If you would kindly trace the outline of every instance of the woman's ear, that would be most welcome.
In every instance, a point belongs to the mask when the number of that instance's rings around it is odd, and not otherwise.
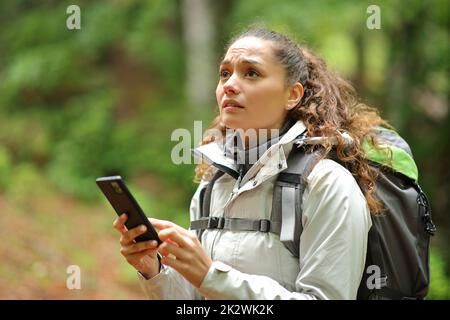
[[[286,110],[290,110],[296,106],[300,101],[303,96],[304,92],[303,86],[300,82],[296,82],[296,83],[288,87],[289,92],[288,99],[286,105]]]

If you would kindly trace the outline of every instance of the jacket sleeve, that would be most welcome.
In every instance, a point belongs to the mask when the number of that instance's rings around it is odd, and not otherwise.
[[[332,160],[322,160],[315,167],[308,178],[308,185],[303,196],[303,213],[302,218],[303,230],[300,240],[300,255],[299,260],[300,270],[295,283],[296,292],[291,292],[269,277],[244,273],[222,263],[214,262],[207,274],[199,290],[206,298],[215,299],[355,299],[364,269],[368,232],[371,226],[370,214],[366,201],[355,180],[347,170]]]
[[[203,299],[196,288],[185,279],[175,270],[173,268],[161,265],[161,270],[159,274],[149,279],[144,278],[142,274],[138,273],[139,282],[142,289],[149,299],[160,300],[184,300]],[[190,216],[191,220],[199,218],[199,200],[200,192],[204,187],[206,183],[202,181],[193,196],[190,207]]]

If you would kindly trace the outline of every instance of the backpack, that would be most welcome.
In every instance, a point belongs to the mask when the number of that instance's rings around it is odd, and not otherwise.
[[[365,270],[358,290],[357,299],[424,299],[427,295],[430,277],[429,272],[429,247],[430,235],[434,235],[436,228],[431,219],[431,210],[427,197],[418,184],[418,171],[408,144],[395,132],[381,127],[375,127],[377,140],[383,142],[380,147],[388,147],[392,156],[391,160],[387,161],[386,154],[372,147],[369,140],[362,143],[369,165],[379,168],[379,174],[376,184],[376,195],[385,207],[381,215],[371,215],[372,226],[369,231]],[[247,231],[271,232],[280,236],[280,240],[294,256],[299,257],[299,246],[302,229],[302,197],[307,183],[306,179],[316,164],[322,157],[320,147],[309,152],[302,146],[303,138],[297,140],[299,147],[294,146],[287,160],[287,168],[279,173],[274,186],[271,219],[254,220],[237,218],[210,217],[211,192],[215,181],[223,175],[224,171],[218,170],[208,184],[200,192],[200,220],[191,221],[191,230],[198,230],[199,239],[204,229],[222,229]],[[339,160],[331,155],[331,159],[339,162]]]

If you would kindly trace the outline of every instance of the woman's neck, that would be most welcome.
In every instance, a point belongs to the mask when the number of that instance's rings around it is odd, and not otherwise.
[[[240,129],[235,129],[235,134],[239,135],[239,138],[241,143],[240,147],[246,150],[265,144],[268,141],[281,136],[288,131],[295,121],[288,119],[283,125],[282,127],[278,128],[273,128],[269,129],[265,128],[255,129],[251,128],[246,130]]]
[[[224,148],[224,155],[234,160],[239,165],[251,165],[256,162],[265,151],[278,142],[281,138],[289,129],[293,123],[292,121],[286,124],[283,128],[275,130],[252,130],[254,132],[241,130],[227,130],[226,142]]]

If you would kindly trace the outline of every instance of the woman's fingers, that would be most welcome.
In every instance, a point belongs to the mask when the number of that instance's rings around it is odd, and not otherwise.
[[[146,226],[142,225],[127,231],[123,233],[122,234],[120,241],[120,244],[123,246],[129,245],[129,244],[133,243],[134,239],[138,236],[142,234],[147,230]]]
[[[165,265],[173,268],[179,272],[182,273],[181,270],[185,271],[186,267],[186,263],[181,261],[180,260],[171,258],[166,256],[161,258],[160,262]]]
[[[160,230],[163,230],[169,228],[174,228],[183,234],[189,234],[188,230],[172,222],[166,220],[162,220],[153,218],[149,218],[149,220],[153,226]]]
[[[172,227],[180,227],[175,224],[171,222],[166,220],[162,220],[154,218],[149,218],[150,223],[156,228],[161,230]]]
[[[169,221],[156,219],[154,218],[149,218],[149,220],[153,226],[154,226],[160,230],[160,234],[163,230],[166,230],[172,228],[182,236],[187,238],[191,240],[196,239],[196,236],[192,233],[180,226],[176,224]],[[163,237],[164,235],[166,233],[163,233]]]
[[[189,260],[188,253],[187,251],[180,248],[175,244],[172,244],[168,242],[163,242],[158,248],[158,250],[161,254],[163,256],[168,256],[172,255],[179,259],[185,260]]]
[[[151,251],[152,251],[156,250],[158,245],[156,241],[152,240],[148,241],[147,241],[131,244],[132,245],[123,246],[121,249],[121,254],[125,256],[137,253],[151,249]]]
[[[127,229],[125,226],[125,222],[126,222],[128,217],[127,216],[124,212],[123,214],[116,218],[113,223],[113,227],[121,233],[123,233],[127,231]]]
[[[156,251],[156,249],[148,249],[146,250],[128,255],[129,256],[126,256],[127,261],[138,261],[147,256],[154,254]]]
[[[180,247],[192,247],[194,243],[193,244],[193,240],[192,235],[187,232],[180,231],[178,228],[176,228],[170,227],[172,228],[168,228],[161,230],[158,234],[158,235],[161,240],[161,241],[174,242]]]
[[[149,218],[150,223],[155,227],[160,230],[158,234],[159,238],[163,241],[169,242],[175,245],[180,246],[180,245],[177,240],[176,240],[172,237],[168,237],[164,236],[166,235],[168,231],[163,232],[161,231],[166,230],[170,228],[169,234],[173,233],[172,229],[177,231],[182,234],[183,234],[185,230],[181,227],[171,222],[166,220],[162,220],[154,218]],[[163,238],[160,238],[162,234]]]

